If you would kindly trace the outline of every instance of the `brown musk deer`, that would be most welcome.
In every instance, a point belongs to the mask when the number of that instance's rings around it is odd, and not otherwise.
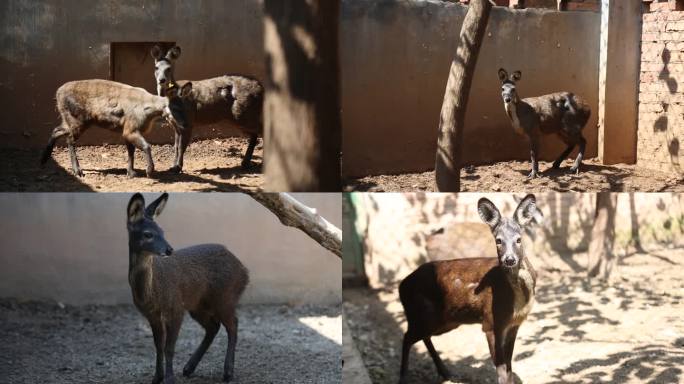
[[[233,377],[238,328],[238,319],[236,315],[236,306],[249,280],[248,271],[238,259],[221,244],[201,244],[174,251],[165,239],[163,231],[155,221],[166,205],[168,194],[164,193],[156,200],[147,206],[142,195],[138,192],[130,199],[127,209],[127,225],[129,241],[129,268],[128,277],[135,305],[147,319],[152,330],[156,351],[156,367],[153,383],[174,383],[173,365],[174,349],[186,310],[205,330],[205,336],[183,369],[183,375],[188,376],[192,374],[218,332],[222,324],[228,333],[228,346],[224,361],[223,380],[230,381]]]
[[[586,146],[586,140],[582,135],[582,131],[591,114],[591,110],[587,103],[580,97],[568,92],[559,92],[536,97],[520,99],[517,92],[516,84],[521,78],[521,71],[516,71],[509,75],[504,68],[498,70],[498,75],[501,82],[501,93],[506,113],[516,133],[527,136],[530,142],[530,153],[532,169],[528,177],[533,178],[538,176],[538,165],[537,158],[539,151],[539,142],[542,134],[556,134],[568,146],[553,163],[553,168],[559,168],[562,162],[572,151],[575,147],[579,145],[579,152],[574,164],[570,169],[571,173],[578,173],[584,154]]]
[[[536,273],[523,250],[522,238],[524,229],[540,216],[534,195],[528,195],[519,203],[512,218],[504,218],[494,204],[484,197],[478,201],[478,212],[482,220],[490,227],[497,250],[497,257],[466,258],[428,262],[420,266],[400,282],[399,293],[408,324],[403,343],[400,377],[400,384],[406,381],[410,348],[414,343],[423,340],[440,376],[448,380],[450,373],[440,358],[431,341],[431,337],[448,332],[464,324],[481,324],[487,340],[491,357],[495,365],[499,384],[509,384],[514,382],[511,363],[517,331],[531,310],[535,295]]]
[[[253,153],[258,140],[258,135],[262,134],[263,130],[262,108],[264,96],[264,89],[260,82],[253,78],[241,75],[225,75],[203,80],[193,80],[194,108],[192,112],[193,125],[212,124],[222,122],[229,122],[250,138],[249,143],[241,164],[242,168],[246,169],[250,166]],[[159,97],[164,95],[168,83],[175,83],[175,63],[181,53],[180,47],[174,46],[165,52],[159,45],[155,45],[150,52],[155,62],[155,69],[154,73]],[[191,141],[192,135],[192,129],[180,130],[176,129],[175,141],[176,155],[176,160],[173,170],[181,172],[185,149]],[[177,83],[181,86],[189,81],[180,79]]]
[[[136,148],[144,152],[147,161],[146,174],[150,178],[155,169],[152,157],[150,144],[146,141],[143,135],[150,130],[159,125],[165,120],[178,129],[185,130],[191,129],[186,113],[191,97],[192,83],[187,83],[179,90],[176,86],[162,97],[151,94],[143,89],[112,81],[95,79],[67,82],[56,91],[57,109],[61,118],[61,124],[54,129],[41,158],[41,164],[45,164],[50,157],[56,141],[64,136],[69,150],[73,173],[80,177],[84,175],[80,167],[76,153],[75,142],[86,129],[95,126],[121,132],[126,144],[128,155],[127,173],[130,178],[137,175],[134,169],[134,154]]]

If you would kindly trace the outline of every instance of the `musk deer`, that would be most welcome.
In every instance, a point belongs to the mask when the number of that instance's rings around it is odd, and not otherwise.
[[[186,112],[191,95],[192,83],[187,83],[179,90],[175,86],[162,97],[150,94],[146,90],[111,81],[95,79],[69,82],[61,86],[56,93],[57,109],[61,117],[61,124],[54,129],[41,158],[41,164],[45,164],[50,157],[56,141],[65,136],[70,155],[73,172],[79,176],[83,176],[76,153],[75,142],[86,129],[96,126],[112,130],[121,131],[126,144],[128,155],[127,173],[129,177],[137,176],[134,167],[134,154],[136,148],[144,152],[147,161],[146,174],[150,178],[154,170],[154,165],[151,153],[151,147],[143,135],[154,127],[161,125],[163,118],[178,129],[190,129],[191,125],[186,116]]]
[[[497,257],[468,258],[428,262],[420,266],[400,283],[399,293],[409,327],[404,336],[401,362],[400,383],[405,383],[410,349],[415,342],[423,341],[440,375],[447,380],[450,374],[431,342],[431,336],[443,334],[463,324],[482,324],[482,329],[486,336],[491,357],[496,367],[499,384],[514,383],[511,365],[514,344],[518,328],[530,312],[534,299],[536,274],[530,262],[524,255],[522,241],[523,229],[542,214],[537,210],[534,195],[528,195],[520,202],[511,219],[502,217],[499,211],[492,202],[484,198],[478,201],[478,212],[482,220],[489,225],[496,244]]]
[[[193,90],[195,105],[193,113],[194,124],[211,124],[226,121],[231,123],[242,132],[250,137],[248,147],[241,163],[243,170],[250,166],[252,157],[259,135],[263,132],[262,109],[264,94],[264,89],[258,80],[243,75],[226,75],[208,79],[193,81]],[[155,69],[154,73],[157,85],[158,96],[164,96],[165,86],[170,82],[175,82],[175,63],[181,52],[180,47],[175,46],[164,52],[160,46],[156,45],[150,50],[155,62]],[[179,173],[182,169],[182,161],[185,149],[190,142],[192,134],[191,129],[176,131],[176,156],[181,159],[173,169]],[[177,82],[182,86],[189,81],[181,80]]]
[[[139,311],[146,317],[152,330],[156,351],[156,369],[153,383],[160,383],[163,379],[165,384],[173,383],[173,357],[176,342],[186,310],[205,330],[205,336],[183,369],[183,375],[188,376],[192,374],[223,324],[228,334],[228,346],[225,358],[223,380],[230,381],[233,376],[238,327],[236,306],[249,280],[248,271],[236,257],[222,245],[212,244],[202,244],[174,251],[164,237],[164,233],[154,220],[163,210],[168,198],[166,192],[146,208],[143,196],[138,193],[131,198],[127,208],[127,226],[129,238],[129,270],[128,277],[134,302]]]
[[[584,154],[587,143],[581,132],[590,117],[591,111],[589,106],[581,97],[568,92],[559,92],[536,97],[521,99],[518,96],[515,83],[521,79],[521,71],[516,71],[509,75],[505,69],[499,69],[498,75],[502,85],[502,96],[506,113],[509,118],[516,133],[527,136],[531,146],[530,152],[532,169],[528,177],[533,178],[538,176],[538,164],[537,160],[540,136],[544,134],[556,134],[568,146],[553,163],[553,168],[559,168],[563,160],[571,153],[575,146],[579,146],[579,152],[574,164],[569,170],[573,173],[578,173]]]

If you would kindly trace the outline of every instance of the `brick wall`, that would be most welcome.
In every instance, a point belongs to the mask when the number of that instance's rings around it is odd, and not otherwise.
[[[684,139],[684,70],[684,20],[683,1],[666,1],[664,2],[652,2],[642,17],[642,48],[640,77],[637,164],[645,168],[660,169],[682,173],[683,165],[681,144]]]

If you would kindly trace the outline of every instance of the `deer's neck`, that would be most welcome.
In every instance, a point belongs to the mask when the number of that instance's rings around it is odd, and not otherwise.
[[[508,116],[512,124],[512,126],[515,132],[522,135],[524,132],[519,118],[518,111],[519,100],[520,99],[516,98],[510,102],[505,104],[505,109]]]
[[[154,279],[154,256],[150,254],[143,254],[130,251],[129,258],[129,283],[131,287],[134,301],[135,304],[140,307],[145,307],[149,302],[150,297],[152,296]]]
[[[536,280],[536,274],[527,258],[523,258],[522,262],[516,271],[514,271],[508,275],[513,295],[513,313],[512,317],[513,323],[518,324],[525,320],[532,307],[534,301],[534,297]]]

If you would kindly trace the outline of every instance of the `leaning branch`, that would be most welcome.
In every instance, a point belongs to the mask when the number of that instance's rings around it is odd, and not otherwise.
[[[341,230],[319,215],[316,210],[301,203],[286,193],[255,193],[250,195],[255,200],[275,214],[284,225],[294,227],[301,230],[318,243],[339,257],[342,258],[341,242],[342,244],[342,234]]]

